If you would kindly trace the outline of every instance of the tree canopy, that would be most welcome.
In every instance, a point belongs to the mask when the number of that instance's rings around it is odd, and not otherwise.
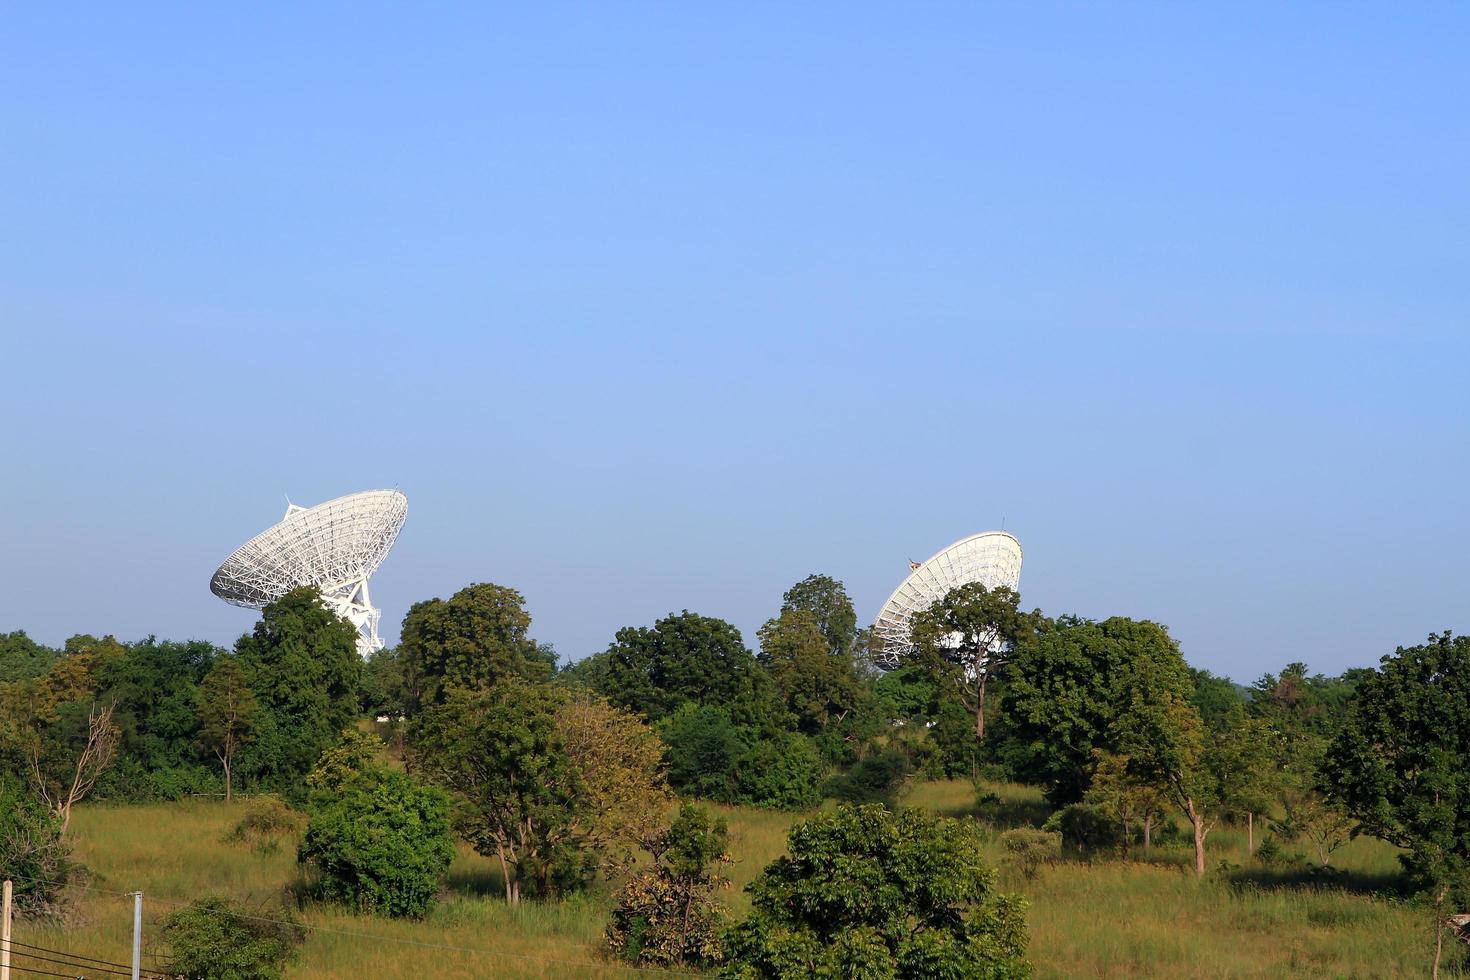
[[[482,582],[465,587],[446,600],[437,598],[413,604],[404,620],[398,650],[408,709],[415,710],[426,704],[443,704],[452,689],[483,690],[501,678],[514,676],[536,681],[551,677],[555,657],[529,637],[531,617],[524,607],[524,596],[513,588]]]
[[[735,977],[768,978],[928,977],[1017,978],[1030,975],[1023,959],[1026,942],[1023,900],[994,891],[994,872],[985,866],[981,835],[974,822],[936,818],[910,808],[895,814],[878,805],[844,806],[797,824],[790,832],[787,856],[780,857],[747,887],[753,910],[728,936],[730,971]]]
[[[1432,635],[1424,645],[1400,648],[1359,680],[1339,734],[1331,743],[1325,768],[1334,791],[1369,832],[1405,850],[1408,868],[1424,887],[1448,890],[1470,903],[1470,767],[1465,756],[1470,743],[1470,636]]]
[[[357,651],[357,631],[353,625],[327,608],[314,588],[302,586],[265,607],[252,632],[239,638],[235,652],[261,710],[253,741],[240,752],[240,767],[268,787],[296,792],[320,753],[335,741],[342,729],[356,716],[361,659]]]

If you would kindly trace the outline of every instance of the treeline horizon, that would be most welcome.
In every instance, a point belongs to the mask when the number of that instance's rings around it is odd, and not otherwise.
[[[761,880],[772,896],[741,928],[722,933],[710,898],[725,843],[706,812],[667,810],[680,798],[809,813],[828,800],[860,807],[798,825],[897,873],[887,835],[912,836],[936,855],[935,876],[957,859],[967,865],[965,910],[999,929],[989,953],[937,932],[919,949],[895,931],[880,960],[942,955],[970,970],[992,955],[1020,970],[1024,907],[991,892],[974,827],[898,809],[900,791],[913,779],[966,778],[976,787],[979,814],[999,801],[985,787],[1006,781],[1040,787],[1047,809],[1042,826],[1012,830],[1005,844],[1031,865],[1065,848],[1102,857],[1172,847],[1191,854],[1195,877],[1212,873],[1210,834],[1223,824],[1244,828],[1250,858],[1330,877],[1333,853],[1364,832],[1400,848],[1403,890],[1431,897],[1437,916],[1470,900],[1470,639],[1445,633],[1333,677],[1294,662],[1245,686],[1189,665],[1165,626],[1119,615],[1097,620],[1022,609],[1017,591],[965,583],[913,616],[908,648],[886,651],[858,620],[842,582],[818,573],[795,583],[757,633],[754,651],[732,623],[686,610],[616,632],[606,650],[566,665],[534,636],[522,593],[483,582],[411,606],[398,645],[359,657],[356,630],[304,586],[271,603],[231,650],[207,642],[75,637],[57,651],[16,632],[0,636],[0,809],[27,818],[62,863],[72,807],[86,798],[146,802],[245,789],[272,794],[310,818],[297,858],[314,869],[317,895],[388,915],[422,916],[443,886],[456,836],[498,864],[506,902],[553,901],[630,870],[636,852],[652,855],[655,868],[624,886],[615,919],[633,931],[609,942],[633,960],[668,894],[700,907],[701,933],[668,932],[672,962],[715,962],[729,950],[748,965],[784,961],[789,928],[807,929],[799,972],[832,953],[827,925],[781,921],[783,877],[798,872],[777,861]],[[362,839],[386,842],[364,855]]]

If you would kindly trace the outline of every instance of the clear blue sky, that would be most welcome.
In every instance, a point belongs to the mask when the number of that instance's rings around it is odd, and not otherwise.
[[[373,586],[391,639],[409,603],[487,579],[523,590],[539,636],[573,659],[605,647],[615,630],[685,608],[733,620],[750,640],[791,583],[815,570],[843,578],[867,621],[908,566],[957,537],[1004,524],[1026,547],[1022,602],[1051,612],[1148,617],[1169,625],[1192,662],[1246,681],[1295,659],[1335,673],[1441,628],[1470,629],[1470,9],[1462,4],[1061,5],[655,4],[391,7],[359,5],[8,5],[0,19],[0,625],[53,643],[76,631],[232,641],[254,618],[210,595],[206,580],[230,550],[297,503],[387,485],[409,494],[410,520]]]

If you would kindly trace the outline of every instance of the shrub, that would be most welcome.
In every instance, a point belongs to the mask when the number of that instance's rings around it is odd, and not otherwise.
[[[747,751],[743,730],[734,724],[727,709],[712,706],[702,707],[689,704],[681,708],[661,726],[667,748],[668,778],[671,785],[694,796],[729,803],[738,802],[739,794],[735,773],[736,761]]]
[[[285,800],[275,794],[264,794],[248,801],[243,815],[228,839],[236,841],[249,842],[260,846],[268,842],[276,842],[277,838],[296,833],[300,830],[304,819],[302,815],[291,808]]]
[[[794,826],[788,839],[789,856],[778,858],[747,888],[754,904],[750,915],[725,936],[731,972],[736,977],[931,977],[1018,978],[1030,975],[1023,958],[1025,944],[1024,903],[1018,898],[993,892],[994,872],[984,866],[979,829],[971,822],[937,818],[909,808],[892,814],[881,806],[841,806],[836,812],[820,814]]]
[[[298,860],[318,869],[317,893],[328,900],[339,901],[355,909],[393,916],[420,917],[428,910],[445,879],[454,854],[447,797],[437,789],[418,784],[405,774],[371,769],[341,786],[336,797],[319,796],[298,852]]]
[[[171,975],[188,977],[192,980],[276,980],[283,976],[283,968],[304,938],[304,929],[286,909],[256,909],[226,898],[210,897],[194,905],[170,913],[162,922],[162,937],[169,947],[166,969]]]
[[[14,878],[13,899],[16,914],[27,918],[58,914],[64,909],[65,889],[77,868],[70,859],[70,848],[63,835],[61,822],[49,809],[20,789],[0,782],[0,869],[5,873],[1,876]]]
[[[342,732],[337,742],[322,752],[305,779],[306,788],[312,793],[324,793],[329,797],[370,767],[383,748],[383,742],[379,737],[349,727]]]
[[[779,736],[757,740],[739,762],[740,801],[759,806],[788,810],[811,809],[820,803],[819,785],[823,774],[823,765],[820,755],[811,739],[794,732]]]
[[[725,851],[729,835],[724,819],[712,818],[705,808],[685,802],[672,825],[647,845],[654,856],[654,869],[635,874],[620,891],[605,938],[614,955],[634,963],[665,965],[708,965],[719,962],[723,953],[719,935],[725,911],[712,897],[713,890],[726,882],[711,869],[729,859]]]
[[[907,755],[893,750],[887,750],[862,759],[848,772],[832,777],[825,785],[825,795],[843,802],[856,803],[881,803],[891,808],[902,783],[913,770]]]
[[[1072,804],[1053,813],[1042,826],[1044,830],[1058,832],[1064,844],[1079,851],[1087,851],[1118,847],[1123,843],[1119,824],[1099,808],[1085,804]]]
[[[1023,826],[1003,832],[999,838],[1002,848],[1006,853],[1006,863],[1019,872],[1028,880],[1034,879],[1042,865],[1056,860],[1060,853],[1062,834]]]

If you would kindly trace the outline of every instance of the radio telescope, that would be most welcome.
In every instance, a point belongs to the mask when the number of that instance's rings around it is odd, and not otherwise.
[[[344,496],[307,508],[289,503],[284,519],[245,543],[226,559],[210,580],[211,592],[233,605],[259,610],[298,586],[309,585],[317,587],[326,606],[358,627],[357,650],[364,657],[384,646],[376,630],[381,612],[371,605],[367,581],[382,563],[407,518],[407,497],[397,490],[370,490]]]
[[[944,548],[922,563],[911,563],[911,572],[883,605],[874,624],[874,632],[882,645],[874,660],[885,671],[897,668],[905,654],[911,651],[910,622],[913,615],[927,609],[957,586],[978,582],[990,590],[1002,586],[1017,590],[1022,563],[1022,550],[1018,540],[1006,531],[990,531],[967,537]]]

